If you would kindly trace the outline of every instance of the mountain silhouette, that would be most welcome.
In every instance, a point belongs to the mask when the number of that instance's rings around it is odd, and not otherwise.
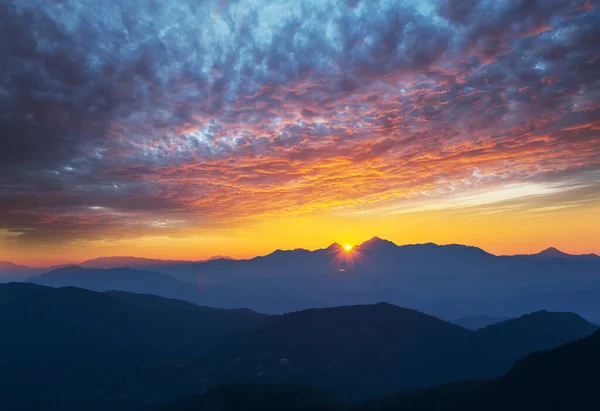
[[[312,386],[329,391],[347,400],[358,401],[388,394],[400,390],[407,390],[464,379],[496,376],[506,372],[516,360],[533,351],[553,347],[565,342],[591,334],[597,328],[577,315],[566,313],[538,313],[505,322],[474,332],[416,311],[402,308],[385,303],[370,305],[307,310],[270,318],[258,328],[216,350],[207,358],[213,370],[206,377],[212,384],[238,382],[273,383],[285,382]]]
[[[11,377],[0,386],[3,403],[8,409],[97,410],[155,409],[162,404],[225,383],[284,383],[301,384],[328,391],[345,400],[358,401],[406,390],[465,379],[499,375],[525,354],[589,334],[596,328],[574,314],[541,312],[501,323],[473,332],[426,314],[385,303],[310,310],[269,317],[247,310],[224,310],[202,307],[184,301],[118,291],[96,292],[72,287],[56,288],[27,283],[0,284],[0,363],[4,372]]]
[[[463,317],[450,321],[453,323],[460,326],[471,330],[475,330],[479,329],[484,328],[489,325],[495,324],[504,321],[508,320],[508,318],[498,317],[492,317],[484,315],[478,315],[474,316]]]
[[[194,361],[209,349],[264,320],[264,316],[245,310],[221,310],[201,307],[183,301],[163,299],[159,297],[119,293],[100,293],[72,287],[52,288],[26,283],[0,284],[0,360],[3,375],[11,375],[0,384],[0,392],[5,409],[94,410],[112,408],[111,404],[126,409],[137,407],[145,401],[154,407],[167,399],[191,393],[195,388]],[[94,392],[95,402],[89,403],[89,392]],[[73,398],[65,403],[66,395]]]
[[[566,257],[570,256],[570,255],[559,250],[553,247],[550,247],[536,254],[537,256],[548,257],[556,258],[561,257]]]
[[[375,303],[383,293],[389,302],[450,319],[466,316],[485,315],[492,317],[511,317],[542,309],[575,311],[589,318],[600,318],[600,278],[596,274],[600,268],[600,258],[592,256],[570,256],[558,258],[532,256],[494,256],[477,247],[458,245],[438,245],[433,243],[398,246],[391,242],[376,237],[354,247],[349,253],[336,243],[321,250],[278,250],[268,255],[247,260],[219,260],[202,263],[163,266],[160,271],[187,282],[200,283],[204,288],[201,304],[225,308],[248,307],[262,312],[279,313],[314,307]],[[582,300],[572,295],[583,291],[590,295]]]
[[[402,393],[356,405],[343,405],[325,393],[300,386],[242,384],[221,386],[202,395],[191,397],[167,407],[163,411],[197,411],[206,410],[241,411],[274,411],[283,409],[333,411],[425,411],[433,410],[444,411],[494,411],[515,410],[519,411],[540,410],[570,410],[593,411],[597,409],[597,394],[600,388],[600,330],[591,335],[547,351],[533,353],[518,361],[506,374],[491,380],[458,382],[420,390]]]
[[[505,373],[513,363],[528,353],[534,351],[551,349],[572,340],[590,335],[597,329],[595,325],[585,320],[576,314],[567,312],[557,312],[539,311],[527,315],[490,325],[475,332],[476,349],[481,350],[481,358],[479,362],[481,368],[478,377],[489,377]]]
[[[84,261],[76,265],[85,268],[99,268],[106,269],[126,267],[133,268],[159,268],[165,265],[199,263],[219,259],[233,259],[230,257],[217,255],[209,258],[197,261],[173,260],[164,260],[151,258],[147,258],[124,256],[117,256],[101,257]],[[68,265],[64,265],[53,268],[60,268],[70,266]]]
[[[376,236],[362,243],[358,247],[362,250],[377,250],[382,251],[386,249],[391,249],[396,250],[394,249],[400,248],[397,245],[390,241],[382,239]]]
[[[360,408],[365,411],[390,411],[395,410],[412,411],[435,410],[444,411],[515,410],[519,411],[540,410],[571,410],[590,411],[598,409],[597,394],[600,389],[600,331],[596,331],[592,336],[562,345],[552,350],[533,353],[518,362],[503,376],[487,381],[458,383],[394,396],[381,400],[372,401]]]
[[[27,269],[31,269],[31,267],[24,266],[22,265],[18,265],[11,262],[4,261],[0,261],[0,270],[12,270]]]
[[[58,284],[78,286],[99,290],[118,289],[184,299],[203,305],[221,308],[248,308],[258,311],[275,314],[317,307],[321,308],[345,305],[372,304],[383,300],[450,320],[479,315],[491,317],[513,317],[537,310],[572,311],[593,319],[600,317],[600,277],[596,275],[600,269],[600,257],[592,255],[569,255],[551,250],[544,255],[495,256],[479,248],[455,244],[439,245],[432,243],[397,246],[392,242],[375,237],[347,251],[337,242],[326,248],[313,251],[303,249],[277,250],[270,254],[246,260],[217,259],[203,262],[169,261],[116,257],[88,261],[90,265],[139,264],[134,269],[164,274],[176,279],[188,287],[155,277],[158,285],[151,287],[152,281],[142,281],[141,275],[123,287],[122,283],[84,282],[73,276],[73,283],[65,280]],[[123,278],[131,278],[130,274],[124,273]]]
[[[75,266],[56,269],[28,280],[30,282],[42,285],[57,287],[73,286],[96,291],[104,291],[115,290],[157,295],[163,297],[184,299],[191,301],[197,300],[198,294],[193,286],[182,282],[170,276],[157,272],[127,268],[101,269],[86,268]]]
[[[28,277],[44,272],[44,269],[37,268],[21,265],[15,264],[11,262],[5,261],[0,261],[0,282],[20,281]]]

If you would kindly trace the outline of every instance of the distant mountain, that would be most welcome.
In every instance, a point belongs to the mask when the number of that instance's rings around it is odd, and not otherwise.
[[[194,392],[197,382],[194,376],[197,359],[210,348],[263,321],[264,316],[246,310],[232,311],[205,308],[181,301],[163,299],[155,296],[133,295],[125,293],[101,293],[75,288],[50,288],[33,284],[13,283],[0,286],[0,362],[3,375],[11,375],[1,381],[0,390],[3,406],[11,410],[59,410],[152,409],[170,399]]]
[[[453,384],[415,392],[402,394],[385,399],[371,402],[361,407],[365,411],[391,411],[395,410],[412,411],[434,410],[441,411],[478,411],[482,410],[491,411],[512,410],[519,411],[542,410],[565,410],[594,411],[598,409],[598,393],[600,389],[600,330],[590,336],[561,346],[549,351],[534,353],[521,360],[504,376],[490,381]]]
[[[110,257],[101,257],[81,262],[78,266],[86,268],[101,268],[105,269],[127,267],[131,268],[167,264],[177,264],[186,263],[190,261],[176,260],[164,260],[134,257],[120,256],[112,256]]]
[[[591,254],[569,254],[562,251],[554,247],[550,247],[536,254],[531,255],[533,256],[551,258],[585,258],[589,259],[600,258],[597,254],[589,253]]]
[[[36,268],[22,265],[18,265],[10,262],[4,261],[0,261],[0,282],[20,281],[29,276],[36,275],[43,271],[43,269]]]
[[[484,315],[479,315],[475,316],[462,317],[452,321],[451,322],[462,327],[472,330],[475,330],[486,327],[489,325],[508,320],[508,318],[500,317],[492,317]]]
[[[537,255],[495,256],[479,248],[455,244],[439,245],[431,243],[399,246],[377,236],[347,251],[337,242],[320,250],[277,250],[270,254],[246,260],[216,259],[204,262],[170,261],[129,257],[109,257],[82,262],[85,267],[110,267],[121,266],[168,275],[191,286],[187,292],[167,293],[161,291],[164,287],[149,288],[141,281],[139,290],[133,282],[127,288],[111,287],[131,291],[184,299],[203,305],[224,308],[248,308],[258,311],[275,314],[317,307],[321,308],[345,305],[370,304],[383,300],[449,320],[486,313],[491,317],[508,318],[539,310],[572,311],[589,318],[600,318],[600,257],[593,255],[570,255],[551,248]],[[0,281],[22,280],[22,277],[0,277]],[[107,289],[76,283],[67,285],[79,285],[94,289]]]
[[[157,272],[127,268],[101,269],[84,268],[75,266],[56,269],[36,277],[29,279],[29,282],[46,286],[59,287],[72,286],[97,291],[104,291],[115,290],[156,295],[169,298],[177,298],[195,302],[198,298],[198,294],[194,286],[180,281],[167,275]]]
[[[439,246],[431,243],[419,245],[398,246],[389,241],[375,237],[355,247],[349,253],[340,245],[335,243],[326,248],[313,251],[303,249],[287,250],[277,250],[268,255],[245,260],[216,260],[199,263],[174,264],[163,268],[169,274],[187,281],[195,281],[200,278],[210,284],[221,283],[241,278],[252,278],[256,277],[267,278],[282,276],[327,274],[336,273],[341,269],[359,272],[364,272],[397,271],[410,265],[432,264],[432,257],[437,258],[436,266],[465,258],[478,259],[494,256],[478,248],[458,245]]]
[[[600,270],[600,257],[592,255],[574,256],[549,249],[541,255],[495,256],[479,248],[455,244],[439,245],[431,243],[399,246],[389,241],[375,237],[347,251],[338,243],[313,251],[303,249],[277,250],[270,254],[246,260],[229,260],[221,259],[204,262],[179,262],[145,267],[196,285],[201,288],[200,304],[228,308],[246,307],[269,313],[281,313],[309,308],[372,303],[382,300],[384,294],[387,301],[448,319],[471,316],[484,312],[493,317],[513,317],[528,312],[545,309],[574,311],[591,318],[600,317],[600,276],[596,275]],[[582,301],[573,295],[583,291],[587,294]]]
[[[31,269],[31,267],[24,266],[15,264],[10,262],[4,261],[0,261],[0,270],[12,270],[27,269]]]
[[[568,257],[572,256],[559,250],[553,247],[550,247],[542,251],[535,255],[542,257],[558,258],[563,257]]]
[[[348,400],[357,401],[389,394],[395,391],[413,389],[463,379],[488,377],[502,374],[519,358],[536,350],[554,347],[559,344],[591,334],[597,328],[573,313],[537,313],[494,325],[475,332],[418,312],[383,303],[371,305],[307,310],[270,318],[260,327],[211,353],[206,368],[212,370],[204,377],[209,384],[238,382],[277,383],[283,382],[313,386],[336,394]]]
[[[126,267],[133,268],[154,268],[169,265],[177,265],[195,263],[200,263],[220,259],[232,259],[231,257],[223,256],[215,256],[202,260],[196,261],[174,260],[166,260],[146,258],[123,256],[111,256],[109,257],[101,257],[81,262],[77,266],[88,268],[101,268],[105,269]],[[54,267],[59,268],[66,266]]]

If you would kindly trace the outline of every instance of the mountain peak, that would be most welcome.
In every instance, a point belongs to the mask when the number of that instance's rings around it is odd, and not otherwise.
[[[338,250],[342,248],[342,247],[343,246],[336,242],[335,242],[326,248],[326,250]]]
[[[376,236],[362,243],[359,247],[365,249],[375,249],[375,248],[379,249],[385,247],[389,248],[393,247],[397,247],[398,246],[394,243],[388,240],[382,239]]]
[[[554,247],[550,247],[546,249],[537,254],[538,256],[555,257],[560,257],[569,256],[569,254],[563,252]]]

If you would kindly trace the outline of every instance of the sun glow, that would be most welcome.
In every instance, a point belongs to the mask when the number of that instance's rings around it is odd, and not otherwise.
[[[347,244],[343,246],[344,250],[347,251],[351,251],[353,247],[352,245]]]

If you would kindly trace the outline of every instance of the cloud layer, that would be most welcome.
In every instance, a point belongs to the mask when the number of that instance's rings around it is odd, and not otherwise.
[[[534,0],[496,1],[457,0],[453,1],[320,0],[293,1],[243,0],[66,1],[19,0],[0,4],[0,230],[16,233],[18,241],[117,238],[160,232],[183,234],[274,216],[390,208],[431,198],[441,201],[466,193],[517,184],[552,186],[560,204],[578,200],[577,193],[595,189],[600,179],[600,10],[596,1]]]

